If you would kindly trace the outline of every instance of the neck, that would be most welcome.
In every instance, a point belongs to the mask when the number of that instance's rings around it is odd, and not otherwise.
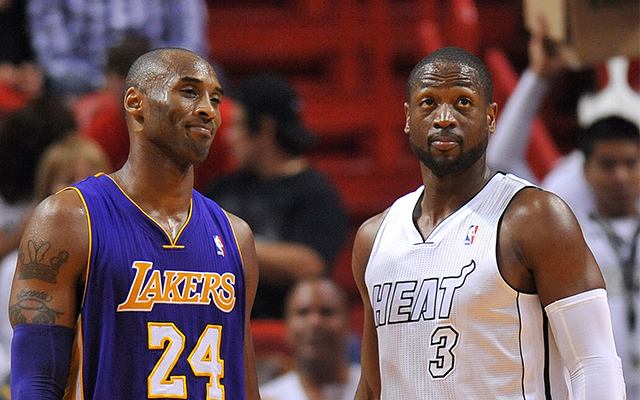
[[[346,360],[342,357],[338,359],[333,358],[333,359],[324,361],[318,360],[309,361],[309,362],[300,361],[298,365],[298,372],[301,380],[305,387],[322,389],[323,385],[345,383],[348,378],[348,368]]]
[[[110,175],[111,177],[132,200],[161,226],[165,229],[172,238],[176,237],[187,218],[190,206],[194,179],[192,166],[185,171],[180,171],[175,168],[169,168],[151,164],[141,165],[130,158],[122,168]]]
[[[417,217],[419,221],[426,222],[426,226],[435,227],[438,223],[461,207],[474,197],[486,184],[494,174],[484,163],[478,163],[460,174],[441,177],[437,177],[423,164],[421,164],[423,183],[425,187],[425,191],[420,203],[420,207],[416,209],[416,216],[414,213],[414,219]]]
[[[626,207],[608,207],[602,204],[597,204],[597,211],[600,216],[604,218],[625,218],[636,217],[640,216],[640,211],[635,203]]]

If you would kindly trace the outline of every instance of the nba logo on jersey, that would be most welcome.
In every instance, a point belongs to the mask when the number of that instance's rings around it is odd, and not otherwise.
[[[469,245],[473,244],[478,228],[478,225],[471,225],[468,230],[467,233],[464,243],[465,245]]]
[[[213,237],[217,250],[217,255],[223,256],[224,258],[225,254],[225,250],[224,245],[222,239],[219,235],[214,235]]]

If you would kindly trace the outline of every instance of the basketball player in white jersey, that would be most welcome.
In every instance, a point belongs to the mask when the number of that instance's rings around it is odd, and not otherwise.
[[[362,348],[362,373],[356,399],[527,399],[625,399],[621,362],[615,350],[604,282],[599,268],[569,207],[558,197],[512,175],[499,174],[487,168],[485,153],[490,134],[494,132],[497,107],[492,101],[492,80],[484,63],[461,48],[447,47],[430,54],[416,66],[409,77],[405,128],[412,150],[420,162],[423,186],[397,200],[389,209],[365,222],[358,231],[353,254],[353,272],[366,308]]]

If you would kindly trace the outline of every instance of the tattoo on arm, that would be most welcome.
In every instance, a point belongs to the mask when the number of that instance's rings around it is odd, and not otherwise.
[[[57,276],[62,265],[68,261],[69,253],[66,251],[60,251],[58,255],[54,256],[47,260],[44,260],[45,256],[52,246],[47,240],[37,245],[32,239],[29,239],[27,245],[28,254],[25,254],[22,248],[19,254],[20,266],[20,272],[19,279],[35,279],[54,284],[57,282]]]
[[[44,292],[24,289],[16,296],[16,303],[10,306],[9,311],[9,315],[11,322],[14,326],[20,324],[27,323],[50,324],[55,324],[56,320],[64,313],[53,309],[46,304],[53,300],[51,296]]]

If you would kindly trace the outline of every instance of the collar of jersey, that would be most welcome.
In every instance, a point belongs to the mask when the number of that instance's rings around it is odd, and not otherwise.
[[[177,245],[178,240],[191,219],[192,215],[193,207],[193,198],[190,199],[190,203],[187,218],[182,226],[176,235],[174,240],[165,228],[161,225],[143,209],[123,190],[113,178],[105,174],[116,186],[124,196],[150,220],[160,229],[162,230],[169,241],[169,245],[163,245],[163,248],[184,248],[184,245]]]

